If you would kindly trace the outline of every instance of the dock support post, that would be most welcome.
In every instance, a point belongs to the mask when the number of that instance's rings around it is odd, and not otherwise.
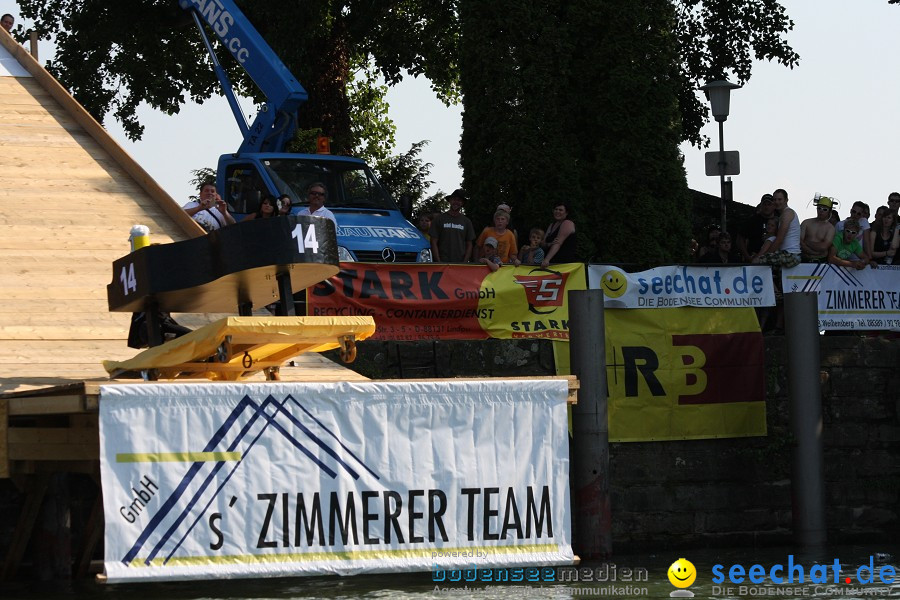
[[[290,271],[279,273],[276,278],[278,286],[280,301],[277,310],[277,315],[282,316],[296,316],[296,314],[293,297],[292,284]]]
[[[817,292],[796,292],[784,294],[788,365],[788,381],[792,432],[795,439],[792,458],[792,489],[793,525],[795,540],[803,546],[812,547],[823,546],[826,542],[822,407],[820,371],[820,339],[817,320],[818,312]]]
[[[570,352],[572,373],[579,379],[578,401],[572,409],[573,449],[573,529],[575,536],[573,543],[576,553],[583,558],[605,558],[611,555],[612,548],[611,525],[611,506],[609,494],[609,438],[607,412],[607,389],[605,356],[604,297],[601,290],[574,290],[569,292],[570,328]]]

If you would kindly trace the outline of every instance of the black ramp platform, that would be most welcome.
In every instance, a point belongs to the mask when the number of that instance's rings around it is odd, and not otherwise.
[[[294,290],[301,290],[333,276],[339,269],[334,223],[328,219],[306,216],[290,216],[247,221],[212,232],[204,236],[179,242],[144,247],[113,262],[113,281],[107,287],[109,310],[115,312],[140,312],[152,306],[161,311],[172,312],[237,312],[241,305],[264,306],[279,300],[279,277]]]

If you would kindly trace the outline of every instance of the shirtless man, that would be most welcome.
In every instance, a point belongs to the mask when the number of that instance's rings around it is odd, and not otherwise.
[[[802,262],[813,263],[827,262],[829,250],[832,244],[835,233],[835,229],[829,220],[834,200],[828,197],[821,197],[816,205],[817,217],[807,219],[802,222],[800,228],[800,238]]]

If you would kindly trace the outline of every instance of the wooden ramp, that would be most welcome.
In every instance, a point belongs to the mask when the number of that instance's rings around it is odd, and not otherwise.
[[[133,224],[148,225],[152,243],[178,241],[205,233],[180,209],[180,203],[173,200],[21,46],[0,30],[0,108],[4,122],[0,134],[0,393],[109,378],[100,363],[104,360],[125,360],[137,353],[126,346],[130,314],[107,312],[106,285],[112,281],[112,261],[129,251],[128,235]],[[183,324],[193,328],[208,324],[209,318],[197,315],[177,318]],[[298,358],[297,363],[310,365],[311,375],[323,370],[320,357]],[[354,378],[351,371],[333,363],[335,372]]]

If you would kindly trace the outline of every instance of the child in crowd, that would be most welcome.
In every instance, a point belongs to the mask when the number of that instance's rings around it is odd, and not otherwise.
[[[484,241],[482,247],[483,256],[478,260],[487,266],[491,272],[497,271],[501,265],[501,260],[498,254],[497,248],[498,242],[494,237],[487,237]]]
[[[778,228],[778,218],[773,216],[766,221],[766,226],[763,245],[762,245],[758,254],[761,255],[769,252],[774,241],[775,240]]]
[[[431,237],[429,232],[433,221],[432,214],[428,212],[424,212],[419,215],[418,221],[418,227],[419,231],[423,234],[426,239],[430,241]]]
[[[484,255],[484,243],[489,238],[495,239],[497,253],[502,263],[506,263],[510,262],[516,265],[519,264],[517,243],[515,235],[507,227],[510,217],[508,210],[498,209],[493,216],[494,227],[485,227],[476,241],[476,260]]]
[[[545,252],[541,246],[545,233],[541,228],[531,228],[529,235],[529,244],[522,247],[519,258],[521,264],[530,265],[540,265],[544,258]]]

